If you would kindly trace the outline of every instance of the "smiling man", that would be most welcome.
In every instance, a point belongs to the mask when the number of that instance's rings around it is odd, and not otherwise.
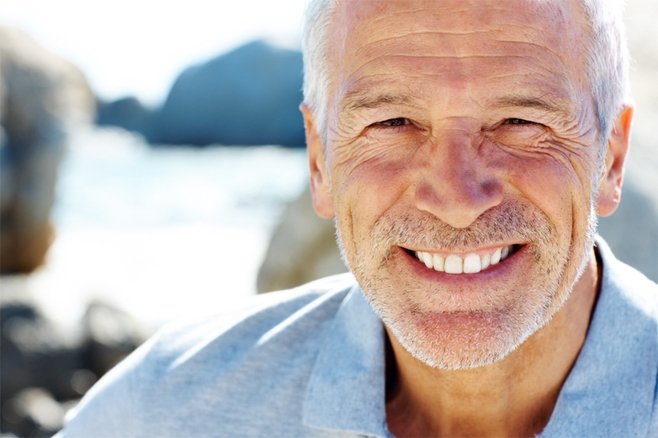
[[[314,207],[321,216],[335,219],[339,245],[352,274],[321,280],[294,290],[259,298],[240,312],[164,330],[106,377],[87,395],[63,434],[67,436],[392,436],[658,436],[656,389],[658,365],[658,287],[616,259],[595,232],[597,215],[610,215],[619,203],[633,111],[627,96],[626,57],[619,5],[603,0],[399,0],[316,0],[309,5],[305,35],[305,118]]]

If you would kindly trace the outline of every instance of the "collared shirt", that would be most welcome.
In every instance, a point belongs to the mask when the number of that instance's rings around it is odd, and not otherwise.
[[[220,436],[317,437],[340,436],[367,436],[390,437],[385,418],[385,335],[382,324],[352,276],[348,274],[317,281],[293,290],[261,296],[240,311],[198,322],[165,328],[102,379],[83,399],[60,437]],[[658,369],[658,286],[616,259],[601,239],[597,243],[603,266],[602,287],[582,350],[560,393],[556,406],[541,437],[635,437],[658,436],[656,389]]]

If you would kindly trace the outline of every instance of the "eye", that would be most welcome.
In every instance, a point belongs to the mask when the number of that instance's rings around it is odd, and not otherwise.
[[[389,119],[384,121],[378,122],[375,124],[376,126],[393,127],[397,127],[411,124],[410,120],[406,118],[392,118],[394,119]]]
[[[509,118],[504,121],[504,124],[519,125],[529,124],[533,124],[535,122],[533,122],[518,118]]]

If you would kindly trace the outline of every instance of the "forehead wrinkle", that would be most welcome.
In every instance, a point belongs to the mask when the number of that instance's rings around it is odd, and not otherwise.
[[[420,36],[424,35],[451,36],[463,36],[492,33],[505,35],[509,34],[510,29],[515,28],[537,32],[542,32],[546,31],[542,27],[524,23],[508,22],[503,23],[491,23],[485,28],[473,28],[462,30],[449,29],[438,27],[430,27],[423,29],[399,29],[398,33],[387,37],[380,37],[379,32],[370,30],[369,34],[375,38],[364,43],[364,46],[374,43],[385,42],[385,41],[408,37],[409,35]],[[500,41],[519,42],[533,44],[529,34],[526,40],[507,40],[496,38]],[[377,22],[376,18],[373,22]]]
[[[354,53],[361,52],[373,43],[384,43],[388,40],[409,36],[409,33],[419,35],[435,33],[442,34],[446,37],[493,32],[500,35],[493,40],[501,40],[501,36],[508,35],[511,28],[522,28],[535,34],[539,33],[545,34],[544,26],[547,16],[540,20],[521,20],[517,17],[509,17],[505,14],[511,6],[502,7],[493,5],[488,5],[487,11],[473,11],[471,3],[462,7],[453,3],[444,5],[437,2],[433,3],[431,7],[414,7],[410,5],[410,9],[402,11],[389,11],[389,8],[380,8],[375,1],[375,9],[371,5],[369,14],[347,13],[349,25],[343,27],[343,44],[356,38],[364,43]],[[534,6],[523,16],[530,16],[532,12],[543,11],[555,21],[559,22],[562,30],[571,27],[569,20],[565,19],[564,6],[550,0],[530,0],[519,3]],[[461,14],[466,13],[483,19],[475,20],[462,30],[452,26],[451,21],[441,13],[444,9],[449,10],[451,14]],[[390,37],[390,25],[384,30],[378,27],[382,23],[401,22],[400,14],[405,15],[422,15],[409,27],[397,29],[399,36],[394,33]],[[361,33],[358,38],[360,23],[365,17],[375,28],[370,27],[365,34]],[[563,50],[557,50],[553,45],[559,46],[559,44],[551,44],[540,48],[551,52],[561,58],[564,54]],[[525,33],[525,41],[518,42],[534,44],[532,35]],[[497,16],[497,20],[488,20],[492,13]],[[343,45],[339,59],[344,53],[345,45]],[[551,6],[558,6],[554,10]],[[389,35],[383,38],[384,34]],[[558,42],[561,38],[553,42]]]
[[[387,53],[388,58],[401,57],[434,58],[438,59],[453,58],[481,58],[510,57],[522,58],[531,57],[536,58],[540,55],[548,53],[554,57],[556,61],[562,61],[565,56],[564,50],[550,45],[537,43],[530,38],[524,39],[515,39],[499,37],[490,39],[484,42],[474,42],[464,49],[467,53],[456,53],[454,44],[462,41],[451,38],[479,34],[496,33],[496,31],[488,31],[458,32],[448,32],[428,31],[408,33],[377,39],[364,44],[356,49],[353,56],[369,57],[374,45],[376,49],[379,45],[400,40],[404,44],[400,48],[393,45],[386,46],[391,53]],[[442,53],[436,51],[428,54],[421,54],[418,50],[427,50],[423,43],[417,45],[415,39],[408,41],[410,37],[414,38],[423,35],[433,35],[440,41],[446,44],[446,47],[438,48]],[[513,45],[527,48],[532,52],[515,55],[491,53],[492,49],[502,50]],[[504,47],[493,47],[500,44]]]
[[[505,6],[487,5],[487,9],[473,8],[473,2],[464,2],[469,4],[461,7],[455,7],[454,2],[450,4],[444,4],[434,1],[431,7],[418,7],[388,12],[390,8],[382,8],[378,6],[385,2],[374,2],[378,7],[374,8],[370,7],[370,14],[346,14],[351,25],[346,26],[345,30],[353,31],[359,28],[358,24],[366,15],[372,25],[377,25],[381,22],[387,24],[392,21],[400,21],[402,15],[420,15],[420,20],[415,19],[414,31],[424,31],[431,32],[435,31],[447,34],[463,34],[493,31],[504,31],[510,27],[525,27],[535,30],[543,31],[543,26],[532,23],[528,20],[532,13],[542,11],[545,17],[539,22],[544,24],[549,13],[552,22],[558,21],[562,24],[566,25],[563,8],[556,2],[549,0],[532,0],[519,2],[525,5],[532,5],[536,6],[523,15],[523,20],[516,17],[511,17],[506,14],[512,5]],[[443,12],[447,10],[449,15],[466,14],[473,18],[466,25],[465,31],[455,30],[451,19]],[[496,22],[489,19],[493,14],[508,20],[504,23]],[[377,29],[370,29],[368,33],[370,36],[377,35]],[[559,6],[557,11],[546,9],[551,6]],[[516,4],[511,4],[517,9]]]
[[[472,2],[465,2],[469,5],[461,8],[455,8],[454,5],[449,4],[441,5],[436,2],[430,7],[419,7],[402,11],[395,11],[388,14],[380,14],[379,16],[372,19],[373,23],[399,18],[400,14],[409,14],[426,13],[425,16],[429,17],[434,15],[436,16],[440,12],[447,10],[452,14],[459,13],[466,13],[472,16],[480,16],[484,13],[481,11],[474,11]],[[500,13],[505,13],[509,8],[492,6],[487,9],[489,14],[493,12]],[[555,4],[555,2],[549,1],[536,1],[532,2],[522,2],[527,4],[531,4],[533,3],[542,7],[542,2],[544,7],[549,4]]]
[[[356,48],[348,59],[359,60],[359,64],[348,69],[355,73],[370,62],[381,62],[381,51],[385,50],[387,59],[392,61],[396,58],[408,58],[446,60],[451,59],[458,60],[479,59],[514,58],[522,60],[526,58],[541,63],[547,56],[552,58],[550,64],[563,65],[567,58],[579,58],[579,53],[549,44],[536,42],[531,34],[521,38],[514,38],[510,35],[502,35],[495,29],[491,30],[460,32],[428,31],[413,31],[385,37],[379,37],[367,42]],[[492,37],[484,41],[475,41],[463,40],[463,45],[461,38],[477,34],[492,34]],[[422,40],[423,35],[432,35],[437,40],[433,50],[428,50],[427,41]],[[516,54],[505,53],[505,49],[510,47],[519,47],[520,53]],[[343,57],[347,53],[343,53],[340,64],[347,67],[352,63]],[[540,32],[539,28],[531,28],[535,32]]]
[[[494,58],[516,58],[527,59],[531,57],[524,55],[495,54],[484,54],[478,55],[468,54],[464,55],[460,54],[449,54],[441,55],[433,54],[427,55],[413,54],[409,54],[399,53],[401,54],[389,55],[387,59],[404,58],[433,59],[476,59],[483,58],[481,59]]]

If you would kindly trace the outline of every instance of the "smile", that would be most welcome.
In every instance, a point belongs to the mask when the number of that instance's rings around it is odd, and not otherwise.
[[[480,272],[493,266],[504,260],[519,249],[521,245],[509,245],[504,247],[494,248],[480,255],[475,253],[470,253],[463,256],[452,254],[445,256],[439,254],[421,251],[410,251],[417,259],[425,264],[427,268],[440,272],[444,272],[450,274],[472,274]]]

